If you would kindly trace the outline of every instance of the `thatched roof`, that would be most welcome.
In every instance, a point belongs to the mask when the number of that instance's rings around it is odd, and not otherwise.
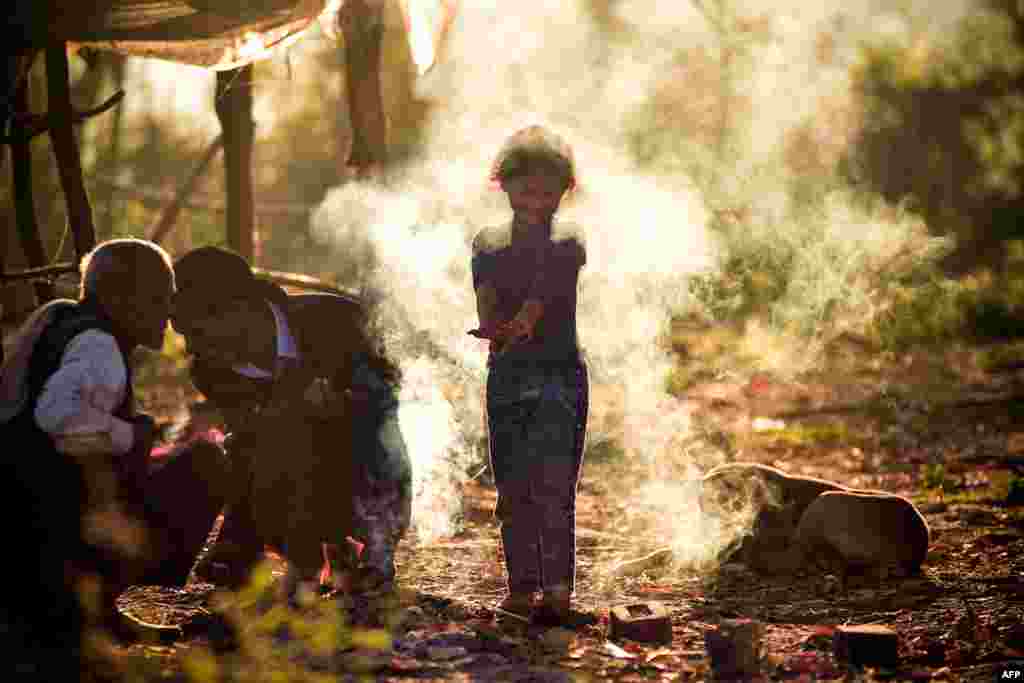
[[[270,50],[295,40],[326,12],[334,12],[341,3],[328,0],[15,0],[6,18],[8,35],[18,48],[40,47],[51,41],[64,41],[139,56],[156,57],[216,69],[234,68],[267,56]]]

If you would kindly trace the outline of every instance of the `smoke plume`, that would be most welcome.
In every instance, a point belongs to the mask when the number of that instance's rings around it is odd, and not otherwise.
[[[574,145],[581,188],[564,202],[560,217],[584,226],[588,249],[579,299],[580,336],[591,370],[590,442],[612,441],[650,477],[636,492],[637,505],[681,563],[704,565],[729,539],[699,514],[692,480],[723,456],[708,451],[693,432],[689,405],[665,391],[672,360],[662,343],[671,315],[691,307],[687,284],[692,275],[714,268],[720,248],[708,226],[723,197],[748,209],[759,226],[785,225],[794,170],[785,158],[787,137],[797,128],[809,129],[815,153],[826,156],[843,147],[849,132],[849,71],[859,39],[871,31],[907,32],[904,18],[864,3],[762,3],[751,0],[668,3],[646,0],[588,3],[608,10],[604,20],[583,1],[541,0],[524,3],[465,0],[441,60],[419,83],[420,95],[438,103],[421,157],[378,183],[353,181],[330,191],[313,219],[314,232],[363,267],[353,284],[378,295],[380,322],[390,351],[406,372],[400,417],[415,469],[415,525],[422,541],[453,533],[459,509],[459,487],[481,455],[485,435],[482,402],[486,350],[465,332],[477,324],[469,265],[471,239],[479,229],[510,217],[504,196],[488,183],[488,166],[506,135],[533,122],[548,125]],[[682,152],[641,169],[634,162],[635,131],[625,124],[654,91],[674,78],[682,100],[713,100],[725,77],[747,104],[733,108],[714,195],[695,182]],[[742,70],[704,81],[697,62],[679,58],[724,49],[723,34],[714,28],[716,17],[728,19],[749,50]],[[655,116],[644,124],[655,132],[666,123]]]

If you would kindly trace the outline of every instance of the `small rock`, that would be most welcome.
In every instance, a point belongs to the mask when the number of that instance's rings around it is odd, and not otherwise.
[[[730,562],[720,566],[718,571],[720,578],[731,579],[749,575],[751,572],[747,566],[741,563],[735,562]]]
[[[924,514],[940,514],[946,512],[949,507],[948,503],[939,501],[941,502],[933,502],[921,504],[918,509]]]
[[[754,432],[778,431],[786,429],[786,423],[782,420],[763,417],[756,417],[752,422],[751,426]]]
[[[670,616],[665,606],[657,601],[612,607],[610,614],[609,638],[614,640],[624,638],[644,642],[670,642],[672,638],[672,625]]]
[[[1016,533],[1003,533],[989,533],[981,535],[974,540],[976,544],[992,546],[1005,546],[1022,539],[1021,535]]]
[[[862,626],[841,626],[836,629],[833,639],[834,653],[837,660],[853,666],[875,666],[892,668],[898,664],[897,635],[891,628],[880,625],[864,625]]]
[[[927,661],[930,666],[942,666],[946,660],[946,648],[945,643],[939,640],[928,642],[926,649],[926,655]]]
[[[405,627],[413,627],[424,621],[426,617],[424,610],[419,607],[414,605],[405,609],[401,616],[399,623]]]
[[[468,651],[465,647],[459,646],[452,646],[450,647],[428,647],[426,651],[427,658],[433,661],[445,661],[459,658],[467,655]]]
[[[575,632],[567,629],[559,628],[554,628],[545,632],[540,640],[543,647],[553,651],[567,651],[573,642],[576,636]]]
[[[762,641],[763,625],[748,619],[723,620],[717,627],[706,629],[704,634],[705,646],[712,668],[718,676],[726,678],[735,676],[744,677],[754,676],[760,672],[764,651]]]
[[[389,667],[392,658],[390,654],[383,654],[373,651],[355,651],[342,654],[339,659],[341,666],[344,671],[355,673],[374,673],[380,671]]]
[[[1024,624],[1015,624],[1009,628],[1004,639],[1006,646],[1019,651],[1024,651]]]
[[[907,593],[912,593],[916,594],[937,592],[941,590],[934,582],[926,578],[909,578],[902,581],[899,585],[900,592]]]
[[[507,657],[497,653],[480,653],[473,660],[475,665],[497,667],[506,665],[509,661]]]
[[[992,511],[979,506],[963,506],[956,510],[958,518],[962,521],[970,525],[979,526],[995,526],[999,525],[999,519]]]
[[[413,651],[417,648],[418,642],[411,634],[416,632],[410,632],[409,637],[403,638],[396,638],[394,641],[394,648],[396,651],[409,652]]]
[[[821,577],[818,582],[818,586],[819,592],[828,595],[838,594],[844,591],[845,589],[841,580],[836,576],[832,574],[828,574]]]

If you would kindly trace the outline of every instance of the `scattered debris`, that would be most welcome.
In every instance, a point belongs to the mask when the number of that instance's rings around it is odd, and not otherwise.
[[[665,568],[671,563],[673,556],[673,552],[671,548],[666,547],[654,551],[642,557],[632,560],[623,561],[613,567],[610,574],[617,577],[638,576],[643,573]]]
[[[634,659],[635,655],[625,650],[616,644],[610,641],[606,641],[604,644],[604,648],[605,652],[613,657],[620,659]]]
[[[442,661],[456,659],[466,656],[469,652],[465,647],[457,646],[451,647],[427,647],[426,654],[427,658],[433,661]]]
[[[757,417],[752,420],[751,426],[752,430],[756,432],[777,431],[785,429],[786,425],[785,420],[763,417]]]

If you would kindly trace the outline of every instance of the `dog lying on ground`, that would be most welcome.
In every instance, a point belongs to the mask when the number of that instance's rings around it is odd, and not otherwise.
[[[741,539],[724,550],[718,559],[722,562],[737,561],[756,571],[767,573],[789,573],[797,570],[801,562],[800,556],[791,552],[792,538],[806,509],[823,493],[852,491],[846,487],[826,480],[789,474],[777,468],[756,463],[728,463],[711,469],[701,480],[700,507],[703,514],[717,517],[723,524],[750,530]]]
[[[702,478],[701,510],[728,521],[730,515],[753,514],[749,533],[725,551],[722,561],[739,561],[756,571],[767,573],[791,573],[809,569],[838,574],[843,584],[847,575],[892,569],[904,574],[917,574],[927,554],[930,537],[926,520],[909,500],[886,492],[851,488],[826,480],[789,474],[776,468],[755,463],[731,463],[714,468]]]
[[[702,513],[717,520],[726,534],[731,530],[739,534],[739,540],[726,548],[718,557],[719,563],[740,562],[756,572],[770,574],[793,574],[810,570],[836,574],[844,586],[849,574],[881,573],[894,569],[907,576],[918,573],[927,553],[930,537],[926,520],[908,499],[884,492],[850,488],[827,480],[789,474],[780,469],[756,463],[730,463],[711,469],[700,481],[699,503]],[[671,548],[662,548],[640,558],[620,563],[612,569],[615,576],[635,575],[671,565]]]
[[[888,572],[891,568],[905,575],[917,575],[927,554],[930,538],[929,528],[923,516],[910,501],[902,497],[881,492],[825,492],[818,497],[807,507],[792,538],[804,565],[837,575],[844,586],[848,575],[874,571]]]

